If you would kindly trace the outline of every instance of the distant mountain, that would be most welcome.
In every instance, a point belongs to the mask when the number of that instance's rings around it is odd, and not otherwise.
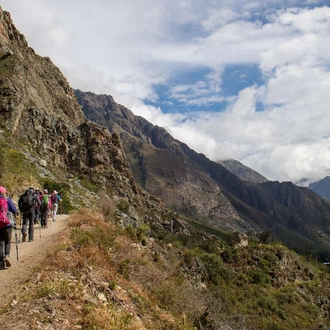
[[[325,198],[330,199],[330,177],[328,176],[326,176],[326,177],[316,182],[311,183],[308,187],[308,188],[312,190],[322,197]]]
[[[226,168],[231,172],[236,175],[242,180],[243,180],[256,183],[261,183],[269,181],[269,180],[254,170],[244,165],[240,162],[234,159],[226,159],[228,160],[224,160],[216,161],[220,164]]]
[[[325,200],[309,189],[297,186],[290,182],[281,183],[268,181],[260,183],[246,181],[231,172],[221,164],[211,161],[204,155],[196,152],[183,143],[175,139],[163,128],[153,125],[143,118],[135,115],[127,108],[116,103],[110,95],[97,95],[93,93],[76,90],[78,102],[82,105],[84,114],[91,120],[108,127],[110,131],[118,134],[128,159],[135,181],[151,194],[161,199],[165,205],[182,214],[215,227],[229,231],[242,231],[256,233],[264,231],[270,231],[275,239],[298,251],[316,255],[321,259],[330,259],[330,204]]]

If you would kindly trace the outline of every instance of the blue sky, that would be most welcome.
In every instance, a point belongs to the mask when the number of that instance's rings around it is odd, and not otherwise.
[[[235,0],[137,0],[54,1],[48,0],[2,0],[1,7],[10,12],[16,26],[25,36],[30,46],[40,55],[49,56],[65,75],[73,88],[112,95],[116,101],[153,123],[165,128],[176,138],[215,161],[228,158],[235,158],[272,180],[299,182],[305,178],[309,181],[318,180],[330,174],[330,42],[330,1],[279,0],[259,1]]]

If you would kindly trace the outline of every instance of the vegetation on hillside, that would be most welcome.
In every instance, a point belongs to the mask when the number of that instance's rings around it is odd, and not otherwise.
[[[27,188],[32,187],[42,189],[46,189],[50,192],[57,190],[62,200],[60,206],[60,213],[68,213],[83,206],[89,206],[95,202],[97,198],[95,194],[95,186],[91,183],[86,183],[77,176],[66,177],[63,173],[57,169],[50,166],[41,166],[39,156],[32,150],[27,150],[26,141],[20,141],[15,137],[11,136],[6,130],[0,131],[0,181],[2,186],[6,187],[7,191],[14,201],[17,201],[19,197]]]
[[[68,231],[46,261],[36,271],[37,281],[30,282],[28,291],[17,299],[41,313],[33,313],[30,321],[46,325],[56,323],[56,317],[51,311],[63,309],[63,317],[71,324],[80,325],[82,329],[133,329],[149,329],[153,330],[168,329],[255,329],[269,330],[292,329],[327,329],[330,325],[328,317],[329,307],[329,273],[320,265],[311,263],[279,244],[264,244],[254,241],[244,248],[234,248],[219,240],[206,242],[199,236],[190,237],[167,235],[150,238],[147,226],[123,228],[117,225],[115,216],[105,218],[101,213],[90,209],[82,209],[71,217]],[[110,213],[116,214],[116,205],[112,204]],[[43,309],[46,304],[51,304],[53,308]]]

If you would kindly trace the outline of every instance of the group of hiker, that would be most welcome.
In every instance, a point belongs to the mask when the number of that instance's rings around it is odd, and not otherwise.
[[[17,217],[19,213],[22,215],[22,223],[21,230],[23,243],[24,241],[34,242],[34,225],[38,223],[40,224],[41,228],[47,228],[48,218],[50,217],[55,222],[58,209],[58,205],[61,200],[61,198],[56,190],[51,193],[50,194],[46,188],[42,192],[40,189],[31,187],[25,190],[25,191],[19,198],[16,206],[12,199],[6,196],[7,192],[6,188],[0,185],[0,254],[6,267],[11,267],[10,255],[12,228],[16,226],[15,218]]]

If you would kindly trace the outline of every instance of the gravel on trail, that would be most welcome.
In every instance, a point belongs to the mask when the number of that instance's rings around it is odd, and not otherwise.
[[[67,226],[67,220],[70,215],[57,215],[55,222],[50,217],[48,220],[48,228],[41,228],[38,224],[34,226],[34,242],[22,242],[22,235],[20,232],[20,227],[18,226],[15,233],[15,229],[13,229],[12,234],[10,259],[12,267],[0,270],[0,307],[14,297],[16,292],[19,291],[26,281],[35,271],[35,267],[42,262],[50,250],[58,243],[57,234],[64,230]],[[17,233],[18,244],[16,249],[16,240],[15,234]],[[18,261],[17,258],[17,250],[18,252]]]

